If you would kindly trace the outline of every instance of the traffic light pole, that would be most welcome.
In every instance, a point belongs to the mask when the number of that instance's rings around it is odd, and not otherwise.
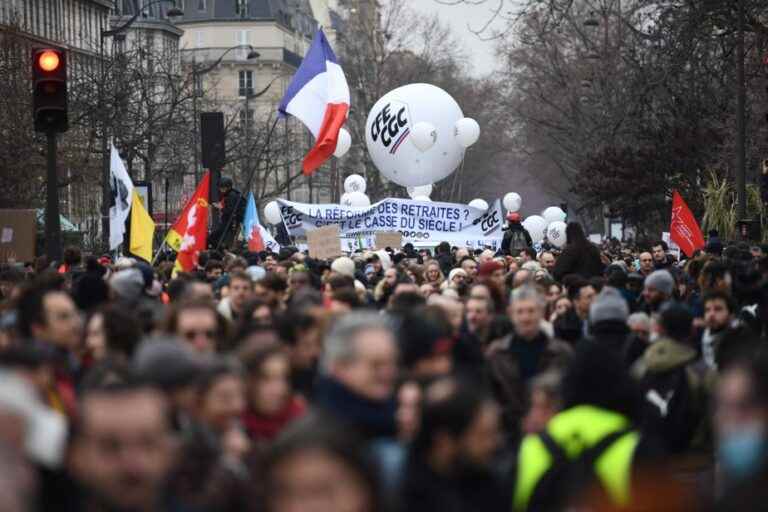
[[[46,203],[45,231],[46,245],[46,250],[49,260],[61,261],[62,254],[61,231],[59,207],[58,186],[58,178],[56,166],[56,149],[57,145],[56,134],[54,131],[47,131],[47,170]]]

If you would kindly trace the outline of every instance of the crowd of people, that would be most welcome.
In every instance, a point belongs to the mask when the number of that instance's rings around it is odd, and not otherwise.
[[[440,245],[431,249],[395,248],[357,252],[328,261],[314,259],[289,246],[276,253],[201,252],[194,271],[173,275],[173,261],[148,262],[83,254],[76,248],[66,249],[63,262],[8,263],[0,269],[0,491],[2,511],[226,511],[315,512],[565,510],[760,510],[768,466],[768,360],[762,352],[768,319],[768,256],[764,247],[724,243],[712,232],[704,250],[677,262],[664,242],[591,244],[578,223],[569,223],[564,249],[533,248],[520,232],[498,252]]]

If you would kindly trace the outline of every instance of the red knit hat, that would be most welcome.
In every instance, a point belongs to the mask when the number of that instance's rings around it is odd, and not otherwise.
[[[494,260],[490,260],[480,265],[478,272],[478,276],[482,277],[483,276],[488,276],[492,275],[495,271],[504,269],[504,266],[500,263]]]

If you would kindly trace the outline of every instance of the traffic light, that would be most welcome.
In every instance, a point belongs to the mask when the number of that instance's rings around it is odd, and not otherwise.
[[[67,101],[67,76],[66,53],[60,49],[48,48],[34,50],[33,63],[33,115],[35,130],[39,132],[65,132],[68,128]]]

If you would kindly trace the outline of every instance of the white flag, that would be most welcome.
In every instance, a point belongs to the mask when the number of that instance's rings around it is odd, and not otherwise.
[[[111,149],[110,176],[111,199],[109,212],[110,230],[110,249],[115,250],[123,241],[125,230],[125,222],[129,214],[132,200],[133,186],[132,182],[119,155],[113,143]]]

